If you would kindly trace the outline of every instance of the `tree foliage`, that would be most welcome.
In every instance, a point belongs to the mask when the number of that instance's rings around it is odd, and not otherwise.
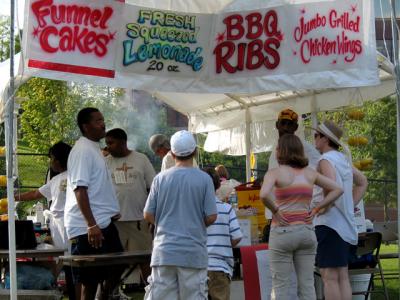
[[[350,147],[352,153],[353,161],[361,160],[367,158],[373,158],[373,164],[370,169],[363,171],[369,180],[369,186],[365,200],[368,202],[382,202],[386,200],[390,205],[395,205],[397,197],[396,185],[393,181],[397,178],[397,166],[396,162],[397,158],[396,137],[396,101],[395,97],[388,97],[377,101],[371,102],[367,102],[361,107],[356,108],[366,114],[362,120],[350,120],[346,113],[354,108],[347,108],[340,111],[321,113],[319,115],[319,120],[329,119],[333,120],[344,128],[347,137],[363,136],[368,138],[368,144],[363,146],[356,146]]]
[[[46,153],[51,145],[61,140],[72,144],[73,137],[77,135],[75,120],[76,112],[80,106],[79,98],[74,95],[69,94],[67,82],[38,78],[32,78],[18,89],[17,95],[25,100],[21,104],[22,114],[20,118],[21,132],[22,139],[27,142],[32,149],[39,153]]]
[[[2,17],[0,20],[0,62],[1,62],[9,58],[10,56],[10,17]],[[21,48],[19,35],[15,35],[15,53],[16,53],[20,52]]]
[[[84,107],[90,106],[98,108],[104,116],[107,130],[117,127],[123,128],[128,133],[128,142],[132,148],[150,154],[147,144],[149,137],[155,133],[163,133],[170,134],[173,130],[167,126],[165,109],[151,97],[149,93],[142,92],[135,95],[136,103],[131,103],[132,99],[126,94],[124,89],[114,88],[77,83],[68,83],[61,81],[37,78],[32,78],[18,90],[18,96],[24,99],[21,104],[22,112],[20,119],[22,139],[27,142],[31,148],[37,152],[46,153],[50,145],[60,140],[73,144],[80,135],[76,122],[76,117],[79,110]]]

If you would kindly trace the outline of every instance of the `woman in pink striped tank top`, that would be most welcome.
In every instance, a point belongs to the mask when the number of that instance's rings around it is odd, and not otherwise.
[[[291,274],[295,271],[298,285],[297,294],[299,299],[310,300],[316,299],[313,274],[317,242],[312,224],[313,217],[323,208],[330,206],[344,191],[332,180],[320,174],[308,166],[308,161],[305,156],[301,140],[295,134],[286,134],[280,137],[276,151],[279,167],[266,172],[260,193],[260,197],[266,206],[272,211],[273,215],[269,241],[270,257],[270,267],[272,275],[272,290],[271,299],[289,299],[289,293],[291,286]],[[326,193],[323,201],[319,202],[318,206],[310,210],[314,184],[323,188]]]

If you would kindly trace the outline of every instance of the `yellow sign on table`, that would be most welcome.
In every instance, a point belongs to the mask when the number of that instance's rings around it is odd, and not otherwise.
[[[259,231],[262,232],[264,228],[267,224],[267,219],[266,221],[264,210],[265,212],[265,207],[261,200],[259,196],[261,187],[259,185],[248,184],[244,184],[234,187],[237,193],[238,201],[238,209],[248,209],[250,208],[256,211],[258,227]]]

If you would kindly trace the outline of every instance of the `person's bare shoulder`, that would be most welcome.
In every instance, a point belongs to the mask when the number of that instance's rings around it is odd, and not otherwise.
[[[304,170],[304,175],[306,178],[310,183],[314,183],[316,179],[317,173],[313,168],[308,166]]]

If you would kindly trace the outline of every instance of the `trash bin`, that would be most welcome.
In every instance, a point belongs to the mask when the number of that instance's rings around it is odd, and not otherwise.
[[[358,275],[351,275],[350,278],[350,282],[353,293],[354,292],[366,291],[368,288],[369,281],[371,276],[371,274],[360,274]],[[362,295],[353,295],[351,300],[364,300],[366,296]],[[367,298],[370,299],[370,293]]]

